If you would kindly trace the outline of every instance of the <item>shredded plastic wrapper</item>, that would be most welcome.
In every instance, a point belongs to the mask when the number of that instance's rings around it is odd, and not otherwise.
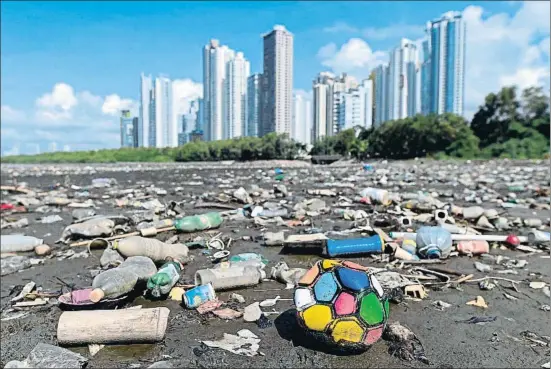
[[[21,361],[11,361],[6,364],[5,368],[76,368],[80,369],[87,363],[88,359],[67,349],[43,343],[39,343],[29,354],[25,360]]]
[[[14,256],[10,257],[1,259],[1,271],[0,275],[3,276],[17,272],[17,271],[26,269],[31,267],[32,264],[30,258],[23,256]]]

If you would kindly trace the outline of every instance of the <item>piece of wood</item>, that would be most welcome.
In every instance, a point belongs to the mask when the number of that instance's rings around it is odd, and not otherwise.
[[[453,283],[459,284],[469,280],[472,279],[474,275],[472,274],[470,274],[453,281]]]
[[[135,343],[158,342],[164,339],[168,321],[169,309],[165,307],[157,307],[159,308],[141,309],[75,311],[63,312],[59,320],[57,331],[57,339],[60,344],[71,345],[89,344],[93,343],[100,344],[112,344]]]

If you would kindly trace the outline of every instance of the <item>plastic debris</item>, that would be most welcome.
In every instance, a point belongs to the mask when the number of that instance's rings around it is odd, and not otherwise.
[[[259,344],[261,340],[257,336],[247,329],[242,329],[235,335],[225,333],[222,339],[218,341],[202,341],[202,343],[209,347],[220,348],[238,355],[241,355],[251,357],[258,355]]]
[[[8,362],[5,366],[5,368],[83,368],[89,360],[84,357],[67,349],[43,343],[39,343],[29,354],[29,355],[24,361],[14,361]]]

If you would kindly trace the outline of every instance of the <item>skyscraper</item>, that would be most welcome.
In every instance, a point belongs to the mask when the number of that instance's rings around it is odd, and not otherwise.
[[[57,152],[57,143],[55,142],[50,142],[48,149],[49,152]]]
[[[320,139],[325,136],[333,134],[333,85],[335,82],[335,76],[329,72],[320,72],[313,82],[313,115],[312,142]]]
[[[261,116],[261,104],[262,94],[261,90],[262,84],[262,74],[254,74],[248,77],[247,86],[247,121],[246,136],[257,137],[259,133],[259,129]]]
[[[388,120],[389,115],[388,90],[389,70],[388,66],[380,65],[374,69],[375,101],[375,105],[374,126],[378,127]]]
[[[145,76],[142,72],[140,82],[140,96],[139,119],[137,137],[138,135],[138,145],[141,147],[148,147],[150,142],[149,139],[150,113],[149,110],[151,104],[151,100],[152,80],[151,76]]]
[[[358,87],[350,89],[346,92],[337,92],[335,102],[335,119],[337,123],[338,131],[358,127],[366,128],[371,128],[373,122],[372,118],[373,102],[373,84],[371,80],[366,79]]]
[[[460,12],[448,12],[439,19],[428,23],[426,30],[428,37],[428,46],[430,58],[430,76],[429,81],[425,80],[429,84],[428,91],[428,112],[440,114],[447,112],[463,115],[464,105],[465,48],[466,28]]]
[[[431,108],[430,89],[431,91],[431,64],[430,43],[428,39],[423,41],[423,62],[421,66],[421,113],[424,115],[429,115]]]
[[[263,36],[263,91],[262,126],[260,132],[261,136],[269,132],[286,133],[290,135],[291,131],[292,111],[293,67],[293,36],[284,26],[276,25],[271,32]]]
[[[121,142],[120,144],[121,148],[128,147],[134,147],[134,134],[135,136],[134,128],[134,119],[131,114],[129,110],[124,110],[121,112],[120,123],[120,138]]]
[[[324,136],[332,136],[339,130],[337,113],[344,93],[359,86],[355,78],[344,73],[338,77],[329,72],[320,72],[313,82],[314,99],[313,104],[314,108],[313,117],[313,140],[317,140]]]
[[[402,119],[416,114],[417,110],[418,90],[417,74],[418,58],[418,51],[415,43],[407,39],[401,39],[400,46],[391,51],[390,55],[388,88],[389,100],[389,115],[388,120]]]
[[[307,144],[311,144],[312,128],[312,106],[311,101],[302,95],[298,94],[294,94],[293,99],[293,115],[291,137],[295,140]]]
[[[243,52],[237,52],[235,56],[228,61],[225,85],[225,120],[223,130],[223,139],[246,136],[245,132],[247,111],[247,79],[250,73],[250,64],[244,57]]]
[[[219,140],[223,138],[224,113],[224,90],[226,75],[226,68],[228,61],[232,59],[234,55],[234,51],[225,46],[221,46],[218,40],[213,39],[203,50],[203,75],[204,101],[203,122],[204,136],[207,141]]]
[[[132,123],[133,127],[133,147],[139,147],[138,135],[139,119],[138,117],[133,117]]]
[[[171,80],[166,77],[159,77],[155,79],[155,85],[151,95],[149,137],[149,146],[154,147],[175,147],[178,145],[177,138],[178,131],[177,120],[173,107],[173,88]]]

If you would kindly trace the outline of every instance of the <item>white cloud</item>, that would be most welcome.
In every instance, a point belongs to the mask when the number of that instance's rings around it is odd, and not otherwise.
[[[537,85],[541,85],[543,80],[549,79],[550,75],[549,69],[544,67],[538,68],[526,68],[518,69],[515,74],[503,76],[500,79],[500,84],[504,86],[509,85],[517,85],[520,89],[524,89],[531,86]]]
[[[505,13],[499,13],[484,18],[482,7],[476,6],[469,6],[463,10],[463,14],[467,27],[467,36],[465,90],[465,104],[466,116],[470,118],[482,103],[486,94],[498,91],[502,86],[516,84],[521,88],[536,85],[549,86],[549,42],[550,22],[549,18],[550,8],[548,2],[523,2],[518,11],[512,17]],[[535,42],[535,38],[546,36],[546,40]]]
[[[319,50],[318,56],[321,60],[322,65],[330,68],[336,73],[340,73],[344,72],[352,74],[359,78],[364,78],[368,76],[371,70],[380,64],[385,62],[388,58],[387,53],[380,51],[373,52],[373,51],[366,41],[359,38],[351,38],[337,50],[336,45],[332,43],[326,45]]]
[[[96,95],[88,91],[76,91],[71,85],[62,82],[54,85],[51,92],[44,94],[36,99],[34,109],[26,113],[18,111],[6,105],[2,106],[2,146],[6,144],[11,146],[21,143],[41,143],[44,150],[50,141],[57,141],[59,148],[68,143],[73,149],[110,148],[119,147],[119,121],[120,111],[124,109],[130,109],[133,114],[137,114],[137,103],[131,99],[112,94],[104,97]]]
[[[189,110],[190,102],[194,100],[203,96],[203,87],[201,83],[197,83],[190,79],[177,79],[173,81],[173,98],[174,108],[177,115],[186,114]]]
[[[312,90],[308,90],[308,91],[301,89],[295,89],[293,92],[295,95],[300,96],[307,100],[312,100]]]
[[[61,82],[54,85],[51,91],[42,95],[36,99],[34,108],[25,112],[17,110],[7,105],[3,105],[1,113],[2,123],[1,132],[2,146],[9,147],[21,144],[41,145],[44,151],[50,142],[57,142],[58,147],[68,144],[74,150],[88,150],[98,148],[116,148],[120,146],[119,119],[121,110],[129,109],[135,117],[138,113],[138,101],[115,94],[104,96],[96,95],[87,90],[77,91],[69,84]],[[188,110],[190,102],[202,96],[202,85],[190,79],[175,79],[173,85],[174,110],[178,114],[182,114]]]
[[[78,103],[77,99],[74,93],[73,87],[67,84],[63,83],[57,83],[53,88],[52,92],[44,94],[44,95],[36,100],[36,105],[43,108],[50,109],[60,109],[64,111],[68,111],[69,110]]]
[[[0,118],[2,123],[9,122],[17,122],[25,119],[26,115],[23,111],[20,111],[11,107],[7,105],[2,105],[1,107],[0,114]]]
[[[496,92],[505,85],[517,84],[521,89],[532,85],[542,85],[549,90],[550,6],[550,2],[522,2],[515,14],[499,13],[487,15],[482,7],[470,5],[463,10],[463,16],[467,26],[465,89],[465,116],[470,118],[489,92]],[[351,38],[339,48],[334,44],[327,44],[319,50],[318,55],[322,65],[330,68],[337,73],[346,72],[361,78],[367,76],[373,67],[387,60],[387,53],[380,51],[373,51],[367,42],[359,38]],[[326,32],[361,32],[367,40],[405,37],[414,39],[420,35],[421,26],[398,25],[394,27],[360,29],[337,22],[333,27],[326,28]]]
[[[114,116],[120,116],[122,110],[130,110],[133,114],[137,114],[137,103],[130,99],[125,99],[116,94],[112,94],[107,96],[106,96],[101,109],[104,114]]]

